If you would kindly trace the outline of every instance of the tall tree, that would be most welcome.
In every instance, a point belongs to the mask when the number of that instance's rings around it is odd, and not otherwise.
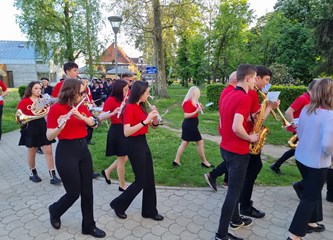
[[[241,55],[240,50],[244,49],[245,36],[244,34],[246,30],[251,22],[253,17],[253,11],[249,7],[247,0],[221,0],[220,2],[219,13],[217,17],[214,22],[214,29],[210,37],[213,39],[214,50],[213,81],[214,81],[218,78],[222,78],[223,81],[227,75],[232,72],[239,63],[234,66],[230,63],[230,59],[238,59]],[[237,52],[238,56],[233,55]]]
[[[21,13],[17,16],[17,20],[21,29],[27,36],[32,45],[33,44],[37,51],[44,59],[51,58],[57,63],[62,63],[67,60],[74,61],[82,54],[88,54],[88,58],[90,63],[94,57],[98,56],[101,44],[97,38],[98,32],[100,28],[100,17],[99,0],[15,0],[14,4]]]
[[[316,45],[318,50],[320,54],[320,68],[318,69],[318,73],[323,72],[327,74],[333,74],[333,0],[315,0],[317,1],[309,0],[278,0],[275,6],[275,9],[282,12],[286,17],[301,24],[305,24],[313,29],[313,37],[316,41]]]

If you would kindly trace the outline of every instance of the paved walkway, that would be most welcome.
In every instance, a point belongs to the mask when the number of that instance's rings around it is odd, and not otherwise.
[[[106,239],[119,240],[146,239],[156,240],[160,239],[167,240],[181,239],[186,240],[211,240],[217,230],[221,207],[227,190],[219,187],[218,192],[213,192],[208,188],[187,188],[157,187],[158,203],[158,208],[161,214],[165,216],[165,220],[160,222],[142,218],[140,213],[141,195],[136,199],[127,211],[128,218],[124,220],[119,220],[109,206],[110,200],[119,195],[117,184],[107,185],[103,179],[94,180],[94,204],[97,226],[106,231]],[[15,239],[23,240],[36,239],[55,239],[59,240],[70,239],[94,239],[81,233],[81,222],[80,201],[76,202],[61,218],[62,224],[61,229],[57,230],[53,229],[49,222],[48,205],[59,198],[64,192],[63,186],[49,185],[47,169],[43,155],[37,155],[37,167],[43,181],[39,183],[34,183],[28,180],[29,173],[26,161],[27,150],[23,147],[18,147],[19,131],[15,131],[4,134],[0,143],[0,240]],[[285,240],[288,234],[287,230],[296,208],[298,200],[291,187],[277,187],[271,188],[255,187],[253,199],[257,207],[266,212],[265,218],[254,220],[253,226],[248,229],[241,229],[235,232],[237,236],[252,240]],[[327,230],[322,233],[314,233],[307,235],[305,239],[315,240],[320,239],[333,240],[333,204],[324,200],[324,220]]]

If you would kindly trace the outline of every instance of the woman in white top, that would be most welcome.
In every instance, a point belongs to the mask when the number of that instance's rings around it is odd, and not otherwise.
[[[325,225],[317,223],[323,220],[322,201],[321,195],[322,189],[326,179],[327,171],[331,164],[331,158],[333,154],[333,80],[328,78],[317,81],[311,93],[311,102],[308,106],[304,107],[301,113],[298,126],[298,133],[299,141],[296,150],[295,156],[297,166],[302,176],[304,185],[304,189],[302,197],[290,226],[289,230],[291,234],[287,239],[297,240],[306,235],[306,233],[321,232],[325,230]]]

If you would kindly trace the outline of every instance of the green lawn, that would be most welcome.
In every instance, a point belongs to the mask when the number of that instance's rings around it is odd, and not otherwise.
[[[195,144],[191,143],[184,153],[181,160],[182,166],[176,169],[171,165],[181,140],[177,133],[161,128],[155,130],[150,129],[147,137],[154,161],[155,175],[156,181],[158,185],[176,186],[207,186],[202,174],[210,170],[201,167]],[[184,97],[188,89],[175,84],[168,88],[170,99],[154,99],[153,103],[158,107],[160,113],[163,114],[168,108],[169,112],[163,117],[164,124],[174,128],[180,129],[183,118],[183,112],[181,106]],[[288,164],[284,164],[282,169],[283,173],[280,177],[269,171],[269,166],[275,159],[268,159],[263,168],[257,180],[257,184],[268,186],[281,186],[288,185],[300,177],[293,160]],[[116,158],[105,158],[105,151],[107,131],[106,123],[99,128],[94,130],[93,141],[97,144],[89,146],[94,160],[94,167],[96,172],[99,172],[110,164]],[[9,89],[10,93],[5,99],[5,108],[3,118],[3,131],[6,132],[18,129],[15,119],[16,106],[19,100],[19,96],[16,89]],[[205,108],[204,115],[200,115],[200,123],[199,125],[201,133],[208,133],[212,135],[218,135],[217,124],[218,126],[218,112],[207,109]],[[270,128],[271,132],[266,141],[271,144],[286,144],[287,140],[290,136],[286,131],[281,128],[281,123],[276,121],[270,117],[267,122],[267,126]],[[213,164],[217,165],[222,161],[221,158],[218,144],[205,140],[205,150],[207,159]],[[131,168],[130,163],[126,163],[126,180],[130,182],[133,181],[133,174]],[[205,88],[201,88],[201,95],[200,102],[206,104]],[[218,178],[218,184],[222,184],[223,178]],[[112,178],[117,179],[116,172],[113,172]]]

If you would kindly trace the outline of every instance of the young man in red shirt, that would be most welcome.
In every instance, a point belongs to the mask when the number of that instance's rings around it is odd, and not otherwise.
[[[65,81],[67,78],[68,79],[77,79],[78,77],[78,65],[74,62],[67,62],[66,64],[65,62],[63,69],[64,67],[64,71],[66,75]],[[64,81],[61,81],[57,83],[54,88],[52,94],[53,97],[58,97],[58,95],[62,86],[64,82]]]
[[[240,205],[240,214],[256,218],[261,218],[265,216],[265,213],[253,207],[253,201],[251,200],[254,184],[257,177],[262,167],[261,153],[257,154],[250,154],[250,161],[247,170],[244,185],[239,199]],[[269,84],[272,73],[269,69],[262,65],[256,66],[257,75],[255,83],[255,87],[260,90],[264,88],[268,84]],[[259,102],[258,90],[250,90],[248,93],[252,100],[251,109],[251,115],[253,119],[256,119],[256,115],[261,106]],[[279,101],[275,102],[268,102],[265,109],[264,115],[261,120],[264,121],[273,109],[277,108],[279,104]],[[250,131],[251,132],[254,124],[250,124]]]
[[[224,181],[224,182],[227,186],[228,180],[228,174],[227,167],[225,161],[222,162],[222,163],[215,168],[210,172],[205,174],[204,176],[208,184],[212,190],[217,191],[216,182],[217,177],[221,176],[221,175],[225,174]],[[235,88],[237,84],[236,71],[234,71],[229,77],[229,82],[228,86],[224,88],[220,95],[219,102],[219,110],[225,96],[226,96],[235,89]],[[221,118],[219,121],[219,132],[221,136],[222,125],[221,127]]]
[[[225,161],[228,168],[229,178],[229,185],[225,200],[222,207],[218,231],[215,236],[215,240],[230,240],[228,239],[243,240],[234,236],[228,232],[229,224],[231,229],[235,230],[243,226],[248,226],[252,225],[252,219],[239,216],[238,206],[238,202],[241,190],[243,186],[248,164],[250,160],[249,149],[249,143],[258,141],[258,134],[249,134],[248,127],[248,122],[250,118],[251,101],[251,97],[247,94],[249,90],[253,89],[256,76],[256,70],[254,66],[247,64],[241,64],[237,70],[237,80],[238,82],[235,91],[230,92],[224,99],[219,110],[221,118],[221,124],[223,127],[221,130],[221,135],[222,137],[220,145],[221,155]]]

